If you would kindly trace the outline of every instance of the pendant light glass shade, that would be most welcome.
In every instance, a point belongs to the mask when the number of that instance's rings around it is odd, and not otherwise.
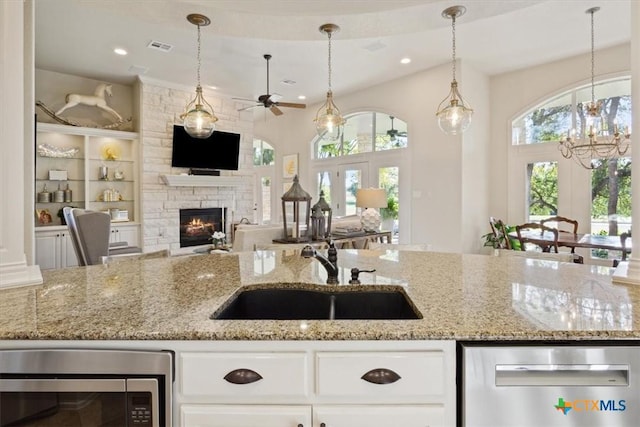
[[[186,17],[189,22],[197,26],[198,30],[197,71],[197,81],[196,94],[193,100],[189,103],[185,109],[185,113],[181,115],[185,131],[191,136],[195,138],[205,139],[209,137],[215,129],[215,122],[219,121],[215,115],[212,107],[204,98],[200,81],[200,68],[201,64],[200,53],[201,49],[200,34],[200,27],[210,25],[210,19],[204,15],[196,14],[191,14]]]
[[[327,92],[327,98],[324,104],[320,107],[314,120],[316,124],[316,131],[320,138],[326,141],[336,141],[341,138],[345,121],[338,108],[333,101],[333,95],[331,87],[331,37],[333,33],[339,31],[339,26],[332,24],[324,24],[319,29],[320,32],[327,34],[328,38],[328,84],[329,88]]]
[[[471,123],[473,113],[473,109],[464,100],[458,89],[458,83],[455,76],[456,68],[456,53],[455,22],[456,18],[464,14],[467,8],[461,6],[454,6],[443,10],[442,16],[452,20],[452,64],[453,78],[451,84],[449,93],[445,99],[440,103],[436,114],[439,126],[442,131],[449,135],[456,135],[465,131]]]

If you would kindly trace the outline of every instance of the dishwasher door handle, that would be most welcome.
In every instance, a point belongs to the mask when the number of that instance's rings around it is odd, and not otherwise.
[[[496,364],[495,369],[495,386],[622,386],[629,386],[629,365],[591,364],[543,364],[537,365],[515,364]]]

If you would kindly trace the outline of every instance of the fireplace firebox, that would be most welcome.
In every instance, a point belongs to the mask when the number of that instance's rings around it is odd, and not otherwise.
[[[180,209],[180,247],[197,246],[211,244],[211,240],[212,234],[216,231],[222,231],[226,222],[226,208],[199,208],[197,209]]]

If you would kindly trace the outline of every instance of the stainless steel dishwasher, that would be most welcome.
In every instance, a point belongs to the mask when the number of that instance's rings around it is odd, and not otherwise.
[[[459,347],[462,387],[459,393],[459,425],[467,427],[547,427],[558,426],[639,427],[640,420],[640,341],[622,341],[615,346],[603,345],[493,345],[465,343]]]

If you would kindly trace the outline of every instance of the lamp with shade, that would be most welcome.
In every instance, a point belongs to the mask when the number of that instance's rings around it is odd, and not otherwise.
[[[365,208],[361,215],[361,223],[364,230],[368,232],[376,232],[380,230],[381,218],[378,208],[387,207],[387,195],[385,189],[371,188],[366,189],[358,189],[356,195],[356,206],[358,207]]]

